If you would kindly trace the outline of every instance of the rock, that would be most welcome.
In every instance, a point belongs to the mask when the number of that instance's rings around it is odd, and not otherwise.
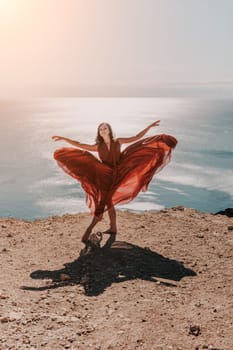
[[[0,320],[1,323],[6,323],[11,321],[10,318],[11,317],[6,316],[5,317],[1,317]]]
[[[71,279],[71,277],[69,275],[62,273],[60,275],[60,280],[63,281],[67,281]]]
[[[227,208],[224,210],[222,210],[214,214],[215,215],[220,215],[218,214],[222,215],[225,215],[229,217],[233,217],[233,208]]]
[[[6,299],[10,297],[8,296],[7,296],[1,289],[0,292],[0,299]]]
[[[23,315],[23,313],[21,312],[11,312],[6,316],[4,316],[0,318],[0,322],[2,323],[13,322],[13,321],[17,321],[21,320],[21,319]]]
[[[185,209],[185,207],[181,205],[177,206],[176,206],[171,209],[173,210],[177,211],[175,210],[184,211]]]
[[[201,333],[201,327],[198,325],[190,325],[189,330],[189,334],[196,336],[200,335]]]

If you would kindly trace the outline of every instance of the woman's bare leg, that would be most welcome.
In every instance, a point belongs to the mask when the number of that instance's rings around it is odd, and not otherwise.
[[[108,213],[110,221],[110,228],[107,230],[103,232],[111,235],[110,236],[106,242],[104,247],[106,248],[110,248],[115,241],[116,239],[117,230],[116,221],[116,212],[114,207],[110,207],[112,208],[108,208]]]
[[[108,213],[110,221],[110,229],[108,230],[106,230],[113,233],[117,233],[116,217],[116,211],[114,207],[112,207],[108,209]]]
[[[82,238],[82,242],[85,243],[86,243],[93,229],[100,219],[99,217],[95,216],[94,216],[91,223],[87,228]]]

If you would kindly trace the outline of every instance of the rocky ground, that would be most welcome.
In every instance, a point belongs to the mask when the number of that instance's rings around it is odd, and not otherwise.
[[[223,215],[213,215],[182,207],[177,207],[157,212],[147,212],[140,214],[125,212],[118,212],[118,225],[119,231],[116,241],[111,245],[105,242],[109,236],[105,235],[99,249],[92,249],[80,255],[83,245],[80,241],[81,235],[91,218],[88,213],[52,217],[32,222],[13,219],[0,219],[0,265],[1,269],[0,292],[0,350],[42,349],[57,350],[61,349],[126,350],[142,349],[169,350],[196,350],[205,349],[233,350],[233,285],[232,281],[233,233],[233,219]],[[97,230],[105,230],[108,226],[107,217],[98,225]]]

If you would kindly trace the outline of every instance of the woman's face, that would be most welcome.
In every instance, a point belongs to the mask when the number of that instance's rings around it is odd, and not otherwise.
[[[100,125],[99,128],[99,134],[102,138],[103,137],[110,134],[110,131],[108,125],[105,123],[104,123]]]

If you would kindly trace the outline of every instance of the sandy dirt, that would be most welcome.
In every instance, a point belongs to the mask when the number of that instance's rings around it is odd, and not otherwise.
[[[147,211],[141,214],[118,211],[118,234],[115,242],[111,246],[108,240],[110,236],[104,235],[100,248],[92,249],[80,255],[83,245],[80,240],[85,228],[92,218],[88,213],[72,215],[57,216],[31,222],[13,219],[0,219],[0,266],[1,270],[0,291],[0,350],[43,349],[55,349],[132,350],[136,349],[191,350],[209,349],[233,350],[233,284],[232,280],[233,264],[233,219],[223,215],[215,215],[181,207],[177,207],[157,212]],[[108,229],[108,216],[98,225],[96,231]]]

